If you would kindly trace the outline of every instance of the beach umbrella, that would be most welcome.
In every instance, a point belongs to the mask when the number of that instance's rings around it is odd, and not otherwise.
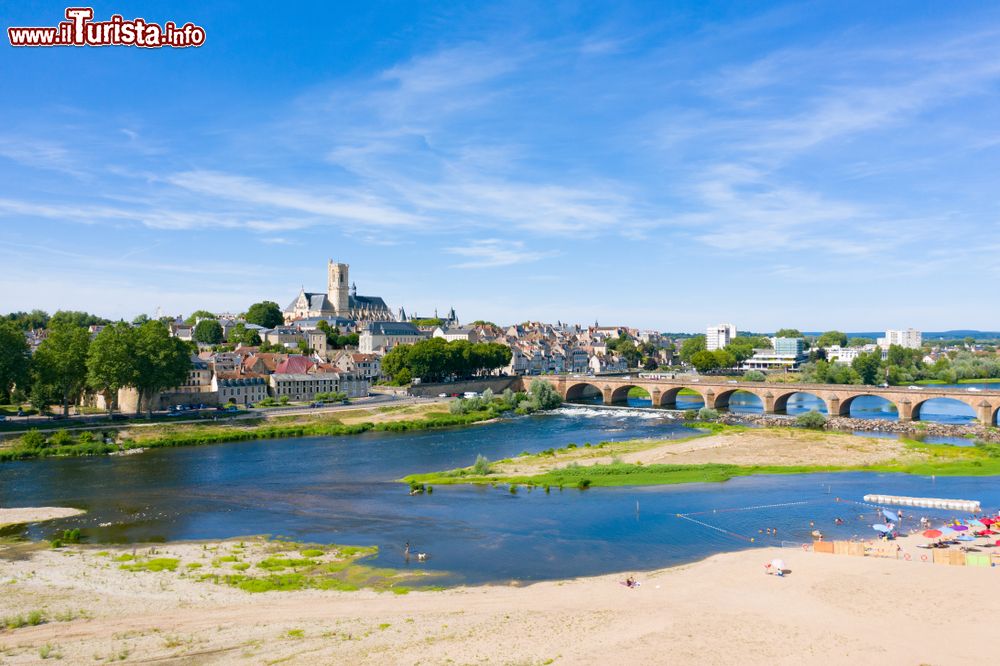
[[[965,535],[964,535],[957,537],[958,542],[959,541],[968,542],[975,541],[975,538],[971,536]]]
[[[887,519],[891,521],[897,521],[897,515],[891,511],[883,508],[882,513]]]
[[[972,528],[983,528],[987,526],[980,521],[973,519],[966,524]]]
[[[942,531],[935,529],[926,530],[922,533],[924,537],[931,538],[936,538],[942,536]]]
[[[983,518],[979,521],[988,526],[992,525],[997,521],[991,518]]]
[[[969,529],[968,526],[964,525],[952,525],[949,529],[959,532],[965,531]]]
[[[875,530],[883,533],[887,533],[892,531],[892,527],[887,525],[879,524],[873,524],[872,527]]]

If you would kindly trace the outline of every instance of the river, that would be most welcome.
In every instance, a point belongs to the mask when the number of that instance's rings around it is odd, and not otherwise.
[[[811,520],[830,537],[869,536],[874,510],[855,504],[868,492],[979,499],[985,507],[1000,506],[1000,488],[993,478],[940,478],[862,473],[741,477],[725,483],[635,488],[522,490],[513,495],[504,487],[437,487],[432,494],[412,496],[396,479],[408,473],[470,465],[479,453],[496,459],[568,444],[647,437],[682,437],[691,433],[663,411],[576,408],[469,427],[405,433],[370,433],[349,437],[288,439],[154,450],[131,456],[30,460],[0,464],[0,506],[64,505],[86,509],[88,514],[20,530],[28,538],[46,538],[63,528],[80,526],[87,542],[135,542],[184,539],[215,539],[256,534],[288,537],[295,540],[380,546],[376,565],[418,567],[443,572],[446,583],[547,579],[656,568],[689,561],[722,551],[808,539]],[[402,545],[407,541],[430,557],[425,563],[403,563]],[[778,528],[778,537],[761,535],[766,527]],[[842,527],[832,524],[836,516],[846,520]]]

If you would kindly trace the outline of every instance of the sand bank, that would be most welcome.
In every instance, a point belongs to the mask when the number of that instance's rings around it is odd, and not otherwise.
[[[65,507],[25,507],[23,508],[0,508],[0,527],[11,525],[39,522],[78,515],[85,513],[83,510]]]
[[[68,664],[119,658],[179,663],[303,663],[399,664],[476,663],[516,664],[643,663],[741,664],[978,663],[1000,607],[1000,570],[988,568],[954,567],[869,558],[831,556],[788,549],[757,549],[720,555],[686,566],[636,574],[642,586],[633,590],[620,585],[621,575],[519,586],[490,586],[394,595],[390,593],[311,591],[253,594],[169,572],[125,571],[108,561],[126,548],[101,556],[94,549],[37,550],[13,560],[0,559],[5,614],[45,609],[48,615],[83,618],[0,632],[0,660],[12,664],[38,661],[40,649],[60,654]],[[763,562],[781,556],[791,572],[785,579],[764,575]]]

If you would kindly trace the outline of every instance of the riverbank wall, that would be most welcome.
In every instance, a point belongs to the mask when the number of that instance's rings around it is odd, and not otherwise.
[[[521,390],[521,376],[508,376],[506,377],[486,377],[469,380],[437,383],[424,383],[412,385],[409,390],[410,395],[424,397],[435,397],[442,393],[452,394],[457,393],[473,392],[480,393],[489,388],[495,393],[500,393],[508,388],[515,391]]]

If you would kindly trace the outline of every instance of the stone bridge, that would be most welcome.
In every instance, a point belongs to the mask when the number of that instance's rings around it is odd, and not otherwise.
[[[790,396],[801,393],[817,397],[826,405],[827,413],[832,416],[848,416],[853,399],[862,396],[875,396],[886,399],[896,407],[900,421],[919,420],[921,407],[928,399],[947,398],[969,405],[980,422],[987,425],[995,425],[1000,404],[1000,390],[971,391],[964,389],[949,388],[937,389],[932,386],[916,388],[823,384],[787,384],[727,381],[708,377],[681,377],[674,379],[646,379],[635,376],[597,376],[546,375],[524,379],[526,385],[537,378],[551,383],[563,398],[568,401],[581,398],[595,390],[602,396],[605,405],[626,403],[630,388],[637,387],[644,389],[650,396],[653,406],[668,407],[675,405],[678,394],[682,389],[689,389],[701,397],[706,407],[718,409],[728,407],[730,399],[738,390],[755,395],[761,401],[764,413],[784,413]]]

